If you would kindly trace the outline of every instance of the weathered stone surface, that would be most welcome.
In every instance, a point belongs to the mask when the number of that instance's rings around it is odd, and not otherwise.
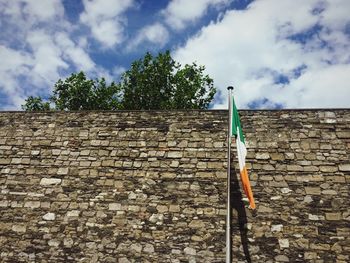
[[[0,112],[0,224],[1,262],[179,262],[225,262],[225,240],[227,144],[227,111],[115,112],[56,112],[44,113]],[[232,146],[232,229],[234,262],[270,263],[275,262],[349,262],[349,255],[349,159],[349,110],[280,110],[276,111],[239,111],[248,148],[247,165],[257,205],[257,211],[251,211],[240,182],[234,142]],[[246,250],[251,257],[248,261]]]
[[[255,157],[257,159],[265,160],[270,158],[270,157],[269,153],[264,152],[262,153],[257,153]]]
[[[58,175],[67,175],[69,170],[67,167],[60,167],[57,172]]]
[[[289,248],[289,240],[287,239],[280,239],[278,240],[280,247],[281,248]]]
[[[341,213],[337,212],[339,213],[325,213],[326,220],[334,221],[335,220],[341,220],[342,218]]]
[[[199,220],[192,220],[189,225],[190,228],[203,228],[205,227],[205,223],[203,221]]]
[[[40,181],[40,185],[53,185],[60,184],[62,180],[58,178],[42,178]]]
[[[305,187],[305,191],[307,195],[320,195],[321,193],[321,189],[318,187]]]
[[[184,253],[188,255],[192,255],[195,256],[196,254],[196,250],[195,249],[190,247],[186,247],[184,250]]]
[[[279,232],[283,229],[283,225],[279,224],[280,225],[272,225],[271,227],[271,231],[274,232]]]
[[[44,220],[50,221],[55,220],[55,213],[54,213],[48,212],[50,213],[46,213],[43,217]]]
[[[12,227],[12,231],[22,233],[26,232],[26,227],[25,225],[21,225],[13,224]]]
[[[343,164],[339,165],[339,170],[342,171],[350,171],[350,164]]]
[[[29,208],[36,209],[34,208],[39,208],[40,206],[40,201],[29,201],[24,203],[24,207]]]
[[[171,151],[172,152],[168,152],[168,158],[182,158],[183,156],[183,152]]]
[[[78,210],[70,210],[72,211],[68,211],[66,215],[68,217],[78,217],[80,215],[80,211]]]
[[[151,244],[146,244],[144,248],[143,249],[144,252],[149,253],[154,253],[154,246]]]
[[[275,257],[275,260],[278,262],[289,262],[289,258],[287,256],[283,255],[279,255]]]
[[[116,211],[117,210],[121,210],[121,204],[119,203],[111,203],[107,206],[109,206],[109,210]]]

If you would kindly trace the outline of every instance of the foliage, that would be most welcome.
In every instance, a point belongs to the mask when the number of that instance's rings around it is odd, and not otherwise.
[[[22,109],[26,111],[48,111],[50,110],[50,106],[49,102],[43,102],[41,97],[36,97],[30,96],[25,100],[25,104],[23,106],[22,104]]]
[[[104,78],[93,80],[87,79],[84,73],[80,71],[80,73],[72,75],[63,81],[61,79],[55,84],[53,94],[49,99],[54,103],[57,110],[114,110],[119,108],[119,86],[113,82],[108,86]]]
[[[55,110],[111,110],[124,109],[128,110],[189,109],[204,109],[208,107],[214,96],[216,91],[213,85],[213,81],[208,75],[204,75],[205,68],[194,63],[190,65],[187,64],[183,67],[171,58],[169,50],[164,53],[159,53],[157,57],[153,57],[148,51],[143,58],[132,63],[131,68],[124,73],[119,84],[113,82],[108,86],[104,78],[93,80],[87,79],[84,72],[73,74],[64,80],[59,79],[54,86],[53,93],[49,100],[54,106]],[[31,111],[50,110],[49,102],[43,102],[40,97],[35,97],[29,96],[22,108],[27,111]]]
[[[121,88],[123,92],[123,97],[121,103],[123,109],[136,110],[165,109],[204,109],[208,107],[214,96],[216,91],[213,85],[213,81],[208,75],[204,75],[204,66],[198,66],[194,63],[181,68],[181,65],[172,59],[169,50],[163,54],[161,52],[157,57],[153,57],[150,53],[146,53],[145,57],[132,63],[130,70],[126,71],[122,77]]]

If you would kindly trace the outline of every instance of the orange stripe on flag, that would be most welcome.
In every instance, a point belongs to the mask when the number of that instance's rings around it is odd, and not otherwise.
[[[244,166],[242,171],[240,171],[240,174],[243,188],[246,195],[247,196],[250,203],[250,208],[255,209],[256,207],[252,192],[250,183],[247,170],[245,166]]]

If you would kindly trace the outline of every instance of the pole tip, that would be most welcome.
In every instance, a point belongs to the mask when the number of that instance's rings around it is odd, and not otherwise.
[[[235,88],[233,86],[229,86],[228,85],[227,90],[233,90]]]

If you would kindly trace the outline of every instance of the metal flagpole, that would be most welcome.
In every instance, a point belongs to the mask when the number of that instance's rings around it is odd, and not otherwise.
[[[228,124],[229,122],[228,133],[227,142],[228,146],[227,173],[227,207],[226,228],[226,263],[231,263],[232,261],[232,257],[231,253],[232,247],[231,243],[232,239],[231,232],[231,157],[231,145],[232,123],[232,94],[233,88],[234,87],[230,86],[226,89],[228,89],[228,99],[229,117]]]

